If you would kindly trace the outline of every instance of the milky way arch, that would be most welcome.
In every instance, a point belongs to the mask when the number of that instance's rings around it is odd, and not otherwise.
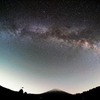
[[[0,28],[2,32],[1,33],[4,31],[5,33],[11,35],[9,36],[13,36],[20,37],[21,39],[29,37],[27,38],[30,38],[32,40],[48,40],[52,39],[50,40],[60,41],[64,43],[68,46],[69,45],[71,45],[75,47],[84,47],[88,49],[92,49],[97,51],[98,52],[100,51],[99,48],[100,50],[99,36],[99,32],[95,30],[91,29],[93,28],[83,27],[81,26],[80,28],[78,25],[78,27],[67,25],[50,25],[50,26],[39,24],[38,26],[38,24],[22,23],[13,23],[7,24],[9,23],[3,24],[5,23],[1,24],[1,28]]]

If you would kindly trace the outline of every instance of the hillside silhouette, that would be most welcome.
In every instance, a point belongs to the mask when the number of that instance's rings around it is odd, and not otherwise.
[[[6,99],[10,100],[14,100],[14,99],[19,100],[23,99],[21,100],[32,100],[30,99],[37,100],[44,100],[53,99],[68,100],[100,100],[100,86],[89,90],[90,91],[84,91],[83,93],[71,94],[68,93],[63,91],[54,89],[46,92],[44,93],[38,94],[34,94],[26,93],[25,91],[25,94],[21,88],[22,92],[18,91],[13,91],[4,87],[0,86],[0,96],[1,100],[6,100]]]

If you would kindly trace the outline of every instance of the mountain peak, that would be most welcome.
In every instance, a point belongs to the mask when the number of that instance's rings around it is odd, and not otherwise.
[[[59,89],[55,88],[50,90],[44,93],[49,94],[66,94],[64,95],[68,94],[66,95],[71,95],[71,94]]]
[[[55,88],[49,91],[60,91],[61,93],[62,90]]]

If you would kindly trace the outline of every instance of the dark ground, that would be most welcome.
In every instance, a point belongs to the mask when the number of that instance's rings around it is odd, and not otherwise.
[[[72,94],[67,93],[63,91],[55,91],[57,90],[53,91],[49,91],[41,94],[30,94],[25,92],[24,94],[23,91],[13,91],[9,89],[5,88],[1,86],[0,87],[0,100],[4,100],[8,99],[9,100],[15,100],[13,99],[20,100],[18,99],[22,100],[20,99],[25,100],[32,100],[30,99],[37,100],[46,100],[50,99],[48,100],[52,99],[52,100],[56,99],[57,100],[57,99],[66,100],[100,100],[100,87],[97,87],[92,89],[88,91],[86,91],[82,93],[72,95]]]

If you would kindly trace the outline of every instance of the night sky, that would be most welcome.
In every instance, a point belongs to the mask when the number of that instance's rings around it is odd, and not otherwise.
[[[17,91],[22,87],[24,87],[24,91],[31,93],[37,93],[35,94],[42,93],[48,91],[52,89],[59,89],[73,94],[76,93],[80,93],[100,85],[100,3],[94,0],[26,0],[0,0],[0,85],[1,85],[10,89]]]

